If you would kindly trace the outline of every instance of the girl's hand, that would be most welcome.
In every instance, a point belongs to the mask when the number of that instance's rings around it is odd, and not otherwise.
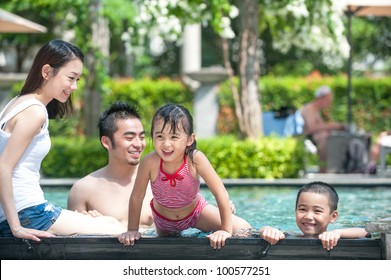
[[[207,236],[206,237],[210,239],[210,245],[215,249],[219,249],[225,245],[225,241],[226,239],[231,237],[232,235],[228,232],[224,230],[219,230]]]
[[[13,232],[14,237],[20,238],[23,239],[30,239],[38,242],[41,241],[39,237],[43,238],[47,238],[54,237],[56,236],[46,231],[42,231],[28,228],[20,227],[18,230],[14,231]]]
[[[119,235],[118,239],[120,243],[124,244],[126,246],[133,246],[135,242],[135,240],[139,240],[141,238],[141,234],[140,232],[135,230],[131,230],[123,233]]]
[[[274,245],[280,240],[285,238],[285,236],[283,232],[275,228],[270,227],[268,226],[264,226],[260,231],[260,237],[267,241],[272,245]]]

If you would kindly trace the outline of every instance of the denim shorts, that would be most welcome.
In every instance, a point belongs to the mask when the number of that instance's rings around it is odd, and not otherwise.
[[[45,231],[49,229],[56,221],[61,214],[62,208],[56,207],[50,203],[46,202],[45,203],[29,207],[19,211],[18,214],[20,222],[22,227]],[[0,223],[0,237],[12,237],[13,235],[8,223],[7,220]]]

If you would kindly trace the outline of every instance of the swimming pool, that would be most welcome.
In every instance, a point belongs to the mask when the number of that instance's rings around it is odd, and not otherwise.
[[[299,232],[295,222],[295,204],[298,187],[244,187],[227,187],[230,197],[234,201],[237,211],[237,215],[245,219],[251,224],[253,228],[259,228],[265,225],[268,225],[279,228],[284,231],[293,232]],[[329,229],[351,227],[364,227],[366,223],[388,217],[391,217],[391,188],[387,187],[340,187],[336,189],[340,198],[338,207],[339,215],[337,221],[329,226]],[[45,196],[47,200],[60,207],[66,208],[69,188],[44,187]],[[207,188],[201,188],[201,192],[210,204],[215,204],[215,200],[213,196]]]

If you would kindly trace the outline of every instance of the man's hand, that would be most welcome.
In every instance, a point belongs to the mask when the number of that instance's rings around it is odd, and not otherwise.
[[[87,215],[91,215],[90,216],[95,218],[97,217],[104,216],[101,213],[96,210],[87,210],[89,211],[84,210],[80,213]]]

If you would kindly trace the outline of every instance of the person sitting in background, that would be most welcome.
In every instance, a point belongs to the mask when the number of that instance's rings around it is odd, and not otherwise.
[[[370,155],[370,160],[368,163],[365,171],[369,174],[376,174],[377,168],[377,162],[379,158],[381,146],[391,147],[391,130],[389,131],[384,131],[380,133],[375,143],[371,146]]]
[[[346,125],[337,122],[327,121],[322,117],[322,113],[327,114],[330,107],[332,103],[333,98],[333,94],[331,88],[327,86],[321,86],[316,90],[314,95],[315,99],[312,101],[304,105],[304,106],[301,110],[301,114],[304,120],[304,135],[310,139],[317,147],[318,157],[319,155],[320,172],[326,172],[327,148],[327,140],[332,130],[344,130]]]
[[[325,182],[316,181],[305,185],[298,192],[296,200],[296,223],[299,228],[305,237],[315,237],[320,239],[323,247],[328,250],[330,250],[334,248],[340,238],[361,238],[370,237],[370,234],[363,228],[346,228],[327,231],[327,228],[330,223],[334,223],[338,217],[338,213],[337,209],[339,198],[337,193],[334,188]],[[260,228],[260,236],[273,245],[277,243],[280,240],[285,238],[285,234],[281,231],[275,228],[268,226]]]

